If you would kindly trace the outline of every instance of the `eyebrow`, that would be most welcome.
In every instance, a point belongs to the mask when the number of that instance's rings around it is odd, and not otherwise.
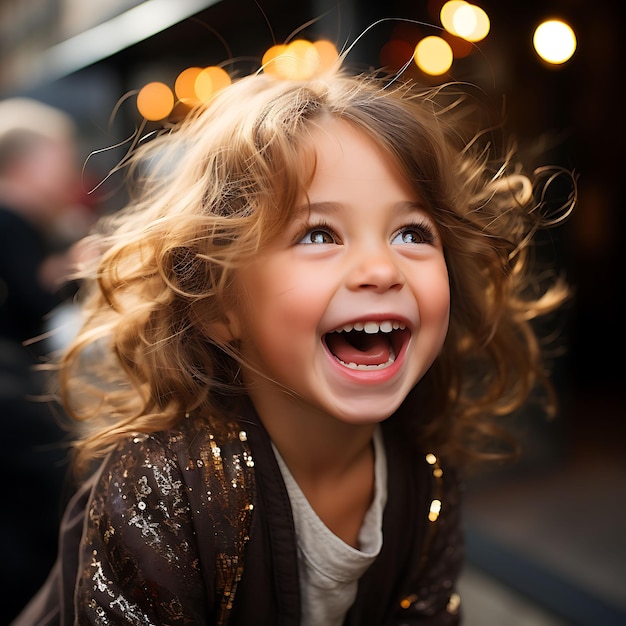
[[[337,213],[340,209],[341,205],[334,202],[318,202],[314,203],[308,203],[300,206],[295,209],[294,214],[294,218],[302,218],[313,212],[324,214],[330,214]]]
[[[343,206],[339,203],[328,201],[316,202],[300,206],[295,209],[294,214],[294,218],[300,218],[311,213],[319,213],[323,215],[331,215],[338,212]],[[395,206],[399,213],[404,214],[409,214],[415,212],[420,212],[428,215],[429,213],[420,201],[407,201],[398,202]]]

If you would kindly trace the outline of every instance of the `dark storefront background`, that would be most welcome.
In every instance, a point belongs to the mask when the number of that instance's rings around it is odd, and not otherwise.
[[[624,442],[626,409],[623,389],[625,256],[618,252],[624,236],[624,128],[621,91],[623,44],[618,2],[570,0],[512,2],[478,1],[491,17],[491,32],[470,56],[455,62],[449,74],[435,79],[416,74],[416,79],[434,83],[457,79],[474,84],[517,141],[520,155],[531,164],[557,164],[577,173],[580,203],[571,219],[540,242],[539,254],[562,271],[575,288],[572,304],[554,324],[565,351],[555,359],[554,370],[562,408],[554,422],[530,419],[524,434],[526,453],[516,470],[505,470],[478,486],[468,499],[471,561],[575,623],[608,625],[626,612],[626,594],[620,593],[626,573],[625,512],[626,455]],[[139,122],[131,97],[120,104],[120,98],[156,79],[171,85],[184,67],[218,64],[231,57],[242,74],[258,69],[262,52],[274,43],[286,40],[301,25],[312,23],[301,33],[311,39],[327,37],[341,47],[381,18],[401,18],[414,21],[385,20],[367,32],[351,52],[348,63],[356,69],[380,65],[383,45],[400,31],[408,39],[435,32],[437,1],[335,1],[227,0],[217,1],[171,0],[179,12],[129,29],[116,45],[113,37],[100,48],[87,42],[83,52],[63,61],[54,37],[43,47],[37,72],[26,63],[23,73],[0,73],[0,96],[29,95],[64,109],[78,121],[84,155],[99,151],[87,160],[86,170],[94,184],[102,180],[123,154],[124,147],[102,151],[130,136]],[[577,33],[578,50],[564,66],[548,67],[532,50],[532,33],[539,21],[555,15],[567,20]],[[552,540],[548,533],[577,528],[570,553],[560,562],[543,549],[533,528],[524,525],[522,508],[543,507],[547,544]],[[123,201],[113,176],[96,191],[109,212]],[[60,17],[62,4],[40,2],[39,23]],[[4,57],[16,42],[6,40],[7,33],[19,36],[2,23]],[[131,9],[137,2],[118,2],[117,14]],[[166,2],[145,2],[157,12]],[[102,23],[116,15],[102,13]]]

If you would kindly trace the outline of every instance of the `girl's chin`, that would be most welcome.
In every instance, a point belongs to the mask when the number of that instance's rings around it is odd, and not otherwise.
[[[342,405],[338,402],[331,408],[327,408],[326,412],[332,418],[343,423],[356,426],[363,425],[370,425],[383,422],[391,416],[400,405],[402,403],[397,403],[398,407],[395,406],[396,403],[390,404],[389,401],[385,402],[379,407],[376,406],[369,400],[362,402],[357,401],[348,404],[347,402]]]

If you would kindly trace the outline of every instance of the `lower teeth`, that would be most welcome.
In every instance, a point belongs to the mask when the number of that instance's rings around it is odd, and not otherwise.
[[[390,349],[390,354],[389,358],[387,362],[381,364],[377,364],[369,365],[365,364],[347,363],[338,359],[344,366],[350,369],[357,370],[376,370],[383,369],[389,366],[395,362],[396,356],[393,350],[394,349]]]

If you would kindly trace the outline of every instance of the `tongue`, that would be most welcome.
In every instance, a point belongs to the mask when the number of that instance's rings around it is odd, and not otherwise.
[[[356,332],[350,333],[352,341],[348,341],[347,333],[335,333],[326,334],[326,343],[330,351],[339,359],[345,363],[354,363],[358,365],[377,365],[385,363],[390,359],[390,349],[388,339],[380,333],[368,334],[361,332]]]

